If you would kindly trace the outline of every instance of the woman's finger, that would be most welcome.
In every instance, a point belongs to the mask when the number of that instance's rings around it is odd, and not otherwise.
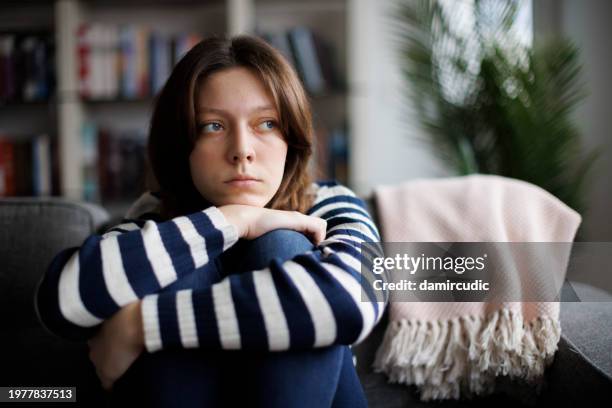
[[[326,233],[326,222],[323,220],[317,217],[308,216],[300,213],[301,231],[308,235],[315,245],[319,244],[324,238]]]

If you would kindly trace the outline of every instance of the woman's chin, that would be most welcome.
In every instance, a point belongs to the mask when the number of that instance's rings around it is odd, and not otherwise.
[[[242,194],[232,197],[228,197],[221,202],[222,203],[217,204],[218,206],[225,205],[247,205],[257,207],[264,207],[269,200],[265,198],[248,194]]]

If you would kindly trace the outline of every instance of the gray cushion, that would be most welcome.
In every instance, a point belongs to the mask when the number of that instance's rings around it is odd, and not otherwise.
[[[34,290],[54,256],[64,249],[81,245],[88,236],[105,228],[109,218],[107,212],[99,206],[73,202],[55,198],[12,198],[0,200],[0,316],[3,326],[0,344],[0,385],[59,386],[77,386],[77,400],[84,406],[99,407],[105,406],[105,395],[100,386],[93,367],[87,356],[87,344],[68,342],[49,333],[39,323],[34,310]]]
[[[567,340],[568,344],[581,353],[585,359],[593,363],[602,374],[612,381],[612,295],[600,289],[578,282],[572,282],[572,286],[580,299],[599,300],[598,301],[563,303],[561,309],[561,316],[563,337]]]
[[[108,213],[99,206],[72,202],[55,198],[9,198],[0,200],[0,318],[5,328],[10,327],[38,325],[34,309],[33,296],[35,288],[53,257],[63,249],[81,245],[84,239],[103,225],[108,219]]]
[[[562,302],[561,311],[562,336],[554,362],[547,372],[547,396],[551,403],[558,403],[566,405],[583,405],[590,401],[595,402],[602,397],[609,396],[612,384],[612,296],[604,291],[582,283],[572,282],[571,284],[579,299],[600,300],[596,302]]]

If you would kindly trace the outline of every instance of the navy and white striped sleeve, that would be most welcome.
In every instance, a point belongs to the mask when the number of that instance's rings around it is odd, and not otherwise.
[[[203,211],[157,223],[151,220],[139,220],[124,223],[112,228],[103,235],[93,235],[87,238],[81,247],[64,250],[54,258],[37,288],[35,303],[39,319],[48,330],[62,337],[77,339],[88,338],[99,324],[111,316],[123,306],[142,298],[148,294],[154,293],[209,262],[238,241],[238,232],[235,226],[230,224],[218,208],[211,207]]]
[[[343,185],[319,185],[316,201],[307,213],[327,220],[326,238],[313,250],[282,263],[273,259],[267,268],[229,276],[208,288],[188,289],[145,296],[141,304],[146,348],[149,352],[172,348],[253,349],[275,351],[321,347],[336,344],[352,344],[360,342],[368,335],[382,315],[387,302],[388,294],[374,294],[367,280],[361,279],[360,243],[368,241],[380,242],[379,234],[361,199]]]

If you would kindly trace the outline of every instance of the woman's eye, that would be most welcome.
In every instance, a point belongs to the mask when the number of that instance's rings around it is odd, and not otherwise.
[[[263,121],[259,126],[260,129],[263,130],[274,130],[272,129],[276,128],[276,122],[272,120],[265,120],[267,121]]]
[[[206,133],[217,132],[221,130],[222,129],[222,125],[216,122],[211,122],[209,123],[202,124],[198,127],[200,127],[200,132]]]

